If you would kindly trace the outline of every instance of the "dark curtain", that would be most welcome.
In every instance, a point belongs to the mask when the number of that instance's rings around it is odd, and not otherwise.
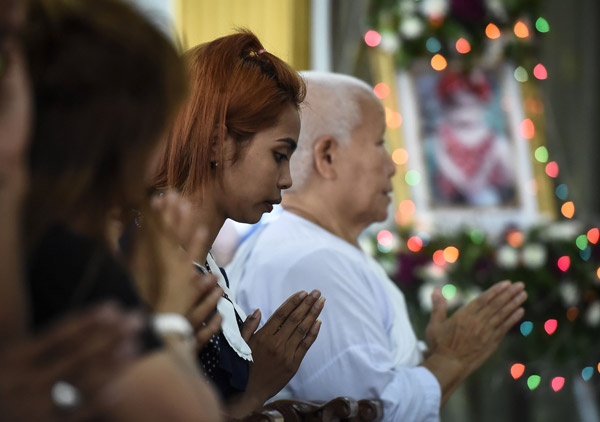
[[[575,2],[559,0],[548,0],[545,4],[546,14],[551,25],[551,30],[544,39],[541,57],[548,70],[549,78],[544,85],[546,119],[547,123],[548,144],[551,157],[559,163],[561,170],[559,181],[567,184],[569,188],[569,198],[575,202],[577,217],[585,221],[599,222],[600,218],[600,145],[599,141],[600,123],[598,116],[600,109],[600,61],[600,33],[597,22],[600,18],[600,3],[596,0],[582,0]]]

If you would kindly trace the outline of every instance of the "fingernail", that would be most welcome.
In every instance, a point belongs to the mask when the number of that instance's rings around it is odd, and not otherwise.
[[[303,291],[299,293],[299,297],[300,299],[304,299],[307,295],[308,293],[305,291]]]
[[[253,319],[255,319],[259,317],[260,313],[260,309],[256,309],[252,314],[250,317]]]
[[[322,309],[326,300],[326,298],[324,297],[320,297],[313,306],[317,309]]]
[[[315,298],[316,299],[317,299],[321,296],[321,292],[317,290],[314,290],[311,292],[311,296]]]
[[[316,334],[320,329],[322,322],[321,320],[317,320],[313,325],[311,328],[311,332],[314,334]]]

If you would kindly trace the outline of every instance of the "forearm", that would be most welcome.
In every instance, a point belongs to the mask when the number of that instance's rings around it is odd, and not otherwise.
[[[442,395],[440,407],[442,407],[458,387],[466,378],[469,374],[471,372],[457,361],[442,354],[433,352],[422,364],[422,366],[428,369],[437,379],[440,385]]]
[[[188,341],[177,334],[169,333],[161,333],[160,337],[169,351],[172,355],[176,362],[184,372],[190,373],[199,373],[196,359]]]
[[[109,415],[111,420],[173,420],[220,421],[221,417],[218,399],[210,387],[196,370],[191,373],[184,371],[171,351],[161,351],[140,359],[132,365],[120,378],[115,388],[120,394],[120,399]]]

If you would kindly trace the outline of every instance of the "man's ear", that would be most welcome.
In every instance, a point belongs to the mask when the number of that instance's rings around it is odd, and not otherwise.
[[[316,141],[313,147],[313,152],[315,167],[318,174],[325,179],[333,179],[337,176],[336,167],[338,161],[339,149],[339,144],[336,139],[328,135],[320,138]]]

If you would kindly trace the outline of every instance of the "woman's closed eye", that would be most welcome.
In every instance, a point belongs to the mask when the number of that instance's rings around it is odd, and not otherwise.
[[[278,163],[280,163],[284,161],[288,161],[289,159],[290,158],[286,155],[288,154],[284,154],[275,151],[274,153],[275,161]]]

